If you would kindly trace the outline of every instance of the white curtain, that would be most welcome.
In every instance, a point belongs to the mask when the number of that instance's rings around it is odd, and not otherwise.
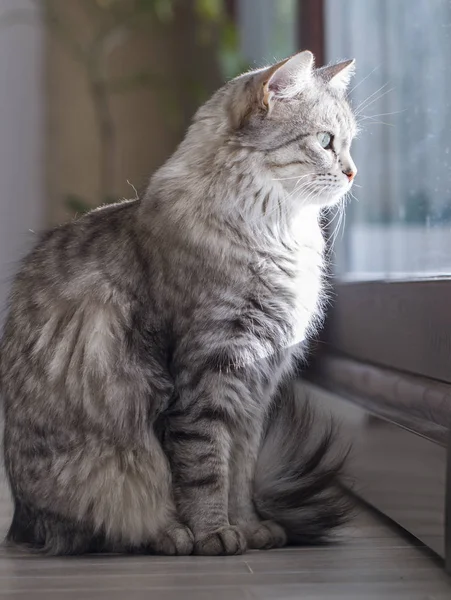
[[[35,3],[28,0],[0,0],[0,326],[5,312],[4,308],[11,278],[16,271],[18,261],[36,237],[28,230],[35,230],[43,226],[43,205],[45,166],[44,145],[44,69],[43,26],[35,9]]]

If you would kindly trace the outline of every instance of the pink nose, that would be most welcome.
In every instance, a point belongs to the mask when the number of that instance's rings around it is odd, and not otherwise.
[[[347,177],[350,183],[355,178],[357,171],[352,169],[347,169],[349,170],[344,170],[342,171]]]

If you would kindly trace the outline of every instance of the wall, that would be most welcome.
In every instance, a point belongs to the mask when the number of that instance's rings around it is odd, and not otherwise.
[[[43,27],[37,15],[29,19],[29,23],[16,23],[9,11],[30,8],[29,0],[0,0],[0,231],[0,323],[4,313],[3,309],[11,278],[17,268],[17,262],[36,237],[30,230],[38,230],[44,223],[44,97],[43,91],[44,41]]]
[[[171,153],[183,134],[194,111],[201,100],[221,83],[216,50],[215,28],[206,26],[208,34],[201,43],[197,18],[186,3],[180,6],[172,23],[166,25],[144,26],[142,32],[117,45],[108,62],[108,76],[113,80],[135,73],[152,71],[168,81],[169,95],[163,98],[157,88],[141,85],[111,97],[108,108],[115,123],[115,151],[113,176],[110,185],[114,197],[134,197],[134,192],[127,180],[139,189],[145,185],[150,175]],[[67,194],[75,194],[96,204],[102,201],[99,169],[100,153],[98,130],[92,98],[84,69],[72,56],[60,39],[49,32],[46,51],[47,69],[48,124],[47,141],[48,156],[47,175],[49,198],[49,219],[53,224],[66,220],[70,214],[63,200]],[[97,22],[83,11],[83,4],[77,1],[57,3],[59,15],[68,22],[79,38],[89,40]]]

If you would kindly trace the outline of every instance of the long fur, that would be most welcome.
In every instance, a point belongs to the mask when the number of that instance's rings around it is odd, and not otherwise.
[[[305,359],[305,343],[321,322],[324,304],[324,241],[319,223],[322,209],[337,203],[350,189],[349,173],[355,170],[349,151],[356,124],[337,79],[345,81],[349,62],[315,72],[311,53],[306,52],[269,68],[246,74],[226,84],[198,111],[184,141],[164,166],[153,176],[145,194],[139,199],[105,207],[46,233],[23,262],[14,283],[0,351],[0,378],[5,410],[4,457],[16,511],[7,540],[51,554],[80,554],[95,549],[172,554],[230,554],[319,539],[340,522],[341,500],[334,491],[341,461],[328,470],[322,459],[331,437],[316,439],[316,450],[302,440],[311,433],[311,422],[303,412],[291,420],[283,412],[295,409],[277,392],[287,384],[299,359]],[[320,145],[324,132],[331,132],[331,148]],[[263,448],[261,443],[268,420],[270,424]],[[298,448],[286,441],[299,437]],[[278,401],[286,408],[273,413]]]
[[[268,420],[268,426],[257,464],[254,482],[254,500],[258,512],[262,518],[272,520],[280,524],[287,533],[289,544],[308,545],[326,542],[334,530],[348,521],[352,514],[352,505],[348,496],[343,493],[344,471],[348,450],[339,439],[339,432],[331,418],[318,415],[302,387],[287,386],[280,391]]]

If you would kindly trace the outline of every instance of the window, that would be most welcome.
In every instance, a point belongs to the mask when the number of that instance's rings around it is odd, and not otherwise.
[[[354,142],[352,154],[360,173],[352,191],[355,197],[347,206],[345,231],[336,236],[334,269],[335,279],[334,303],[329,315],[327,334],[312,377],[318,390],[332,390],[331,408],[344,415],[351,406],[347,422],[359,466],[354,473],[359,493],[365,500],[396,521],[446,559],[447,568],[451,572],[451,463],[449,449],[451,401],[451,205],[451,146],[448,132],[451,113],[451,2],[447,0],[324,0],[325,61],[356,57],[357,76],[350,94],[362,127],[361,137]]]
[[[332,347],[355,359],[444,381],[451,381],[451,370],[449,365],[451,320],[449,308],[451,300],[451,282],[446,279],[451,272],[451,143],[447,124],[451,121],[451,82],[449,62],[451,51],[451,2],[447,0],[364,0],[328,0],[324,3],[326,60],[342,57],[357,57],[358,72],[351,96],[362,126],[362,133],[353,146],[353,157],[360,171],[353,192],[355,198],[347,206],[345,231],[337,236],[335,270],[337,277],[337,301],[332,317],[330,334]]]
[[[447,0],[343,0],[339,2],[329,0],[326,4],[326,48],[328,57],[354,56],[357,60],[358,76],[351,97],[362,127],[361,137],[354,144],[354,155],[360,174],[353,192],[357,200],[348,205],[345,241],[339,251],[338,271],[352,279],[404,278],[447,274],[451,272],[451,141],[447,124],[451,122],[451,84],[449,62],[451,51],[451,2]]]
[[[277,2],[270,0],[237,0],[237,14],[240,37],[241,55],[253,68],[272,63],[275,59],[282,59],[297,51],[298,11],[299,4],[297,0],[284,0]]]

